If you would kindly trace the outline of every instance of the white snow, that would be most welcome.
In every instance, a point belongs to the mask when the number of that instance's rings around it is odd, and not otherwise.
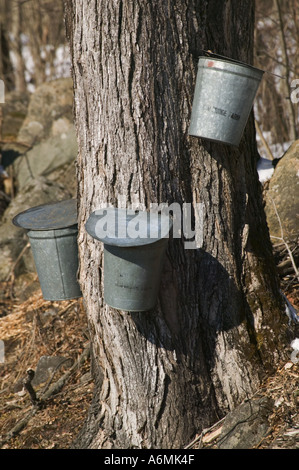
[[[263,148],[259,138],[257,135],[257,142],[259,145],[259,152],[261,156],[257,163],[257,170],[259,175],[259,179],[261,183],[263,183],[271,179],[274,172],[273,161],[265,157],[266,153]],[[275,159],[282,158],[285,153],[288,149],[291,146],[292,142],[285,142],[281,143],[271,144],[269,146],[272,154]],[[268,135],[268,141],[270,141],[270,137]]]
[[[261,157],[258,161],[257,165],[257,169],[259,177],[260,182],[263,183],[269,180],[272,176],[274,172],[274,168],[273,165],[272,160],[271,160]]]
[[[291,346],[293,349],[291,356],[290,360],[291,358],[292,363],[297,364],[299,362],[299,358],[297,356],[299,352],[299,338],[297,338],[291,342]]]

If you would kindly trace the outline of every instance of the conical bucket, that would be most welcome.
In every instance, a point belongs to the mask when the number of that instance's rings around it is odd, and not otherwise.
[[[77,280],[78,262],[78,255],[77,238],[78,230],[77,225],[76,200],[68,200],[57,203],[37,206],[19,214],[13,219],[13,223],[18,226],[27,229],[27,234],[29,238],[33,256],[42,292],[44,299],[53,301],[64,300],[81,297],[81,291]]]
[[[104,301],[111,307],[125,311],[148,311],[155,307],[159,290],[164,259],[168,241],[168,237],[172,224],[171,219],[167,216],[145,212],[133,213],[124,209],[109,208],[93,212],[86,223],[86,230],[90,235],[104,243]],[[138,225],[139,236],[131,229]],[[105,216],[107,231],[103,230]]]
[[[244,131],[250,112],[252,108],[255,96],[264,73],[263,71],[252,66],[227,58],[218,58],[222,56],[211,55],[211,57],[201,56],[198,62],[198,68],[189,131],[190,135],[214,141],[238,146]]]

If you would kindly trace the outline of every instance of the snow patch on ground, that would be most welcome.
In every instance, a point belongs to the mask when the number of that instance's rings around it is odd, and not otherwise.
[[[261,157],[258,161],[257,165],[257,169],[259,177],[260,182],[263,183],[269,180],[272,176],[274,172],[274,168],[273,165],[272,160],[267,159]]]
[[[258,149],[261,156],[257,163],[257,169],[259,177],[260,182],[263,183],[271,179],[274,172],[273,161],[268,158],[268,155],[258,135],[256,137],[257,139]],[[293,142],[289,141],[287,142],[277,143],[273,144],[269,143],[269,147],[274,159],[280,159],[290,147]],[[264,137],[267,142],[271,142],[271,132],[264,132]]]

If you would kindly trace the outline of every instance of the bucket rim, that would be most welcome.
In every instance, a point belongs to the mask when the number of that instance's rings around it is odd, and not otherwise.
[[[16,215],[12,220],[12,222],[15,226],[29,230],[37,231],[41,231],[61,229],[70,227],[77,224],[77,200],[73,198],[55,202],[51,202],[35,206],[25,210]]]
[[[135,247],[154,244],[158,241],[169,237],[169,233],[172,227],[172,222],[171,217],[158,213],[154,213],[147,211],[136,211],[128,209],[124,209],[111,207],[105,207],[97,210],[91,213],[85,225],[85,228],[88,234],[107,245],[121,247]],[[141,236],[131,237],[127,236],[128,226],[131,221],[141,214],[142,221],[147,223],[146,230],[145,228],[147,236]],[[106,216],[106,217],[111,218],[111,227],[107,226],[107,231],[101,231],[101,219]],[[157,217],[151,217],[151,214],[155,214]],[[121,232],[121,236],[117,236],[119,232]],[[154,232],[155,236],[151,237],[151,236]]]
[[[209,59],[209,58],[213,59],[217,61],[225,62],[233,65],[237,65],[259,72],[263,74],[267,72],[264,70],[247,63],[225,56],[218,54],[213,53],[209,51],[203,50],[200,51],[199,59]]]

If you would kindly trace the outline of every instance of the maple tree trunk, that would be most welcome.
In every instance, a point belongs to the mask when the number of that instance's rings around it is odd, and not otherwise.
[[[252,0],[235,0],[224,2],[197,0],[154,1],[65,0],[65,17],[71,52],[74,87],[74,107],[79,149],[77,163],[79,224],[80,281],[86,306],[92,347],[92,370],[95,383],[95,396],[84,427],[74,447],[105,448],[179,448],[187,444],[197,432],[216,421],[257,389],[263,377],[271,372],[282,358],[281,347],[287,327],[263,208],[261,190],[256,170],[257,153],[253,120],[251,116],[239,149],[190,137],[188,132],[199,52],[205,48],[252,64],[254,13]],[[183,239],[170,238],[157,307],[151,312],[128,313],[109,308],[103,301],[103,245],[88,235],[84,226],[91,212],[108,203],[118,206],[119,196],[125,197],[128,205],[137,200],[147,208],[153,203],[201,203],[203,208],[203,242],[200,248],[186,250]]]

